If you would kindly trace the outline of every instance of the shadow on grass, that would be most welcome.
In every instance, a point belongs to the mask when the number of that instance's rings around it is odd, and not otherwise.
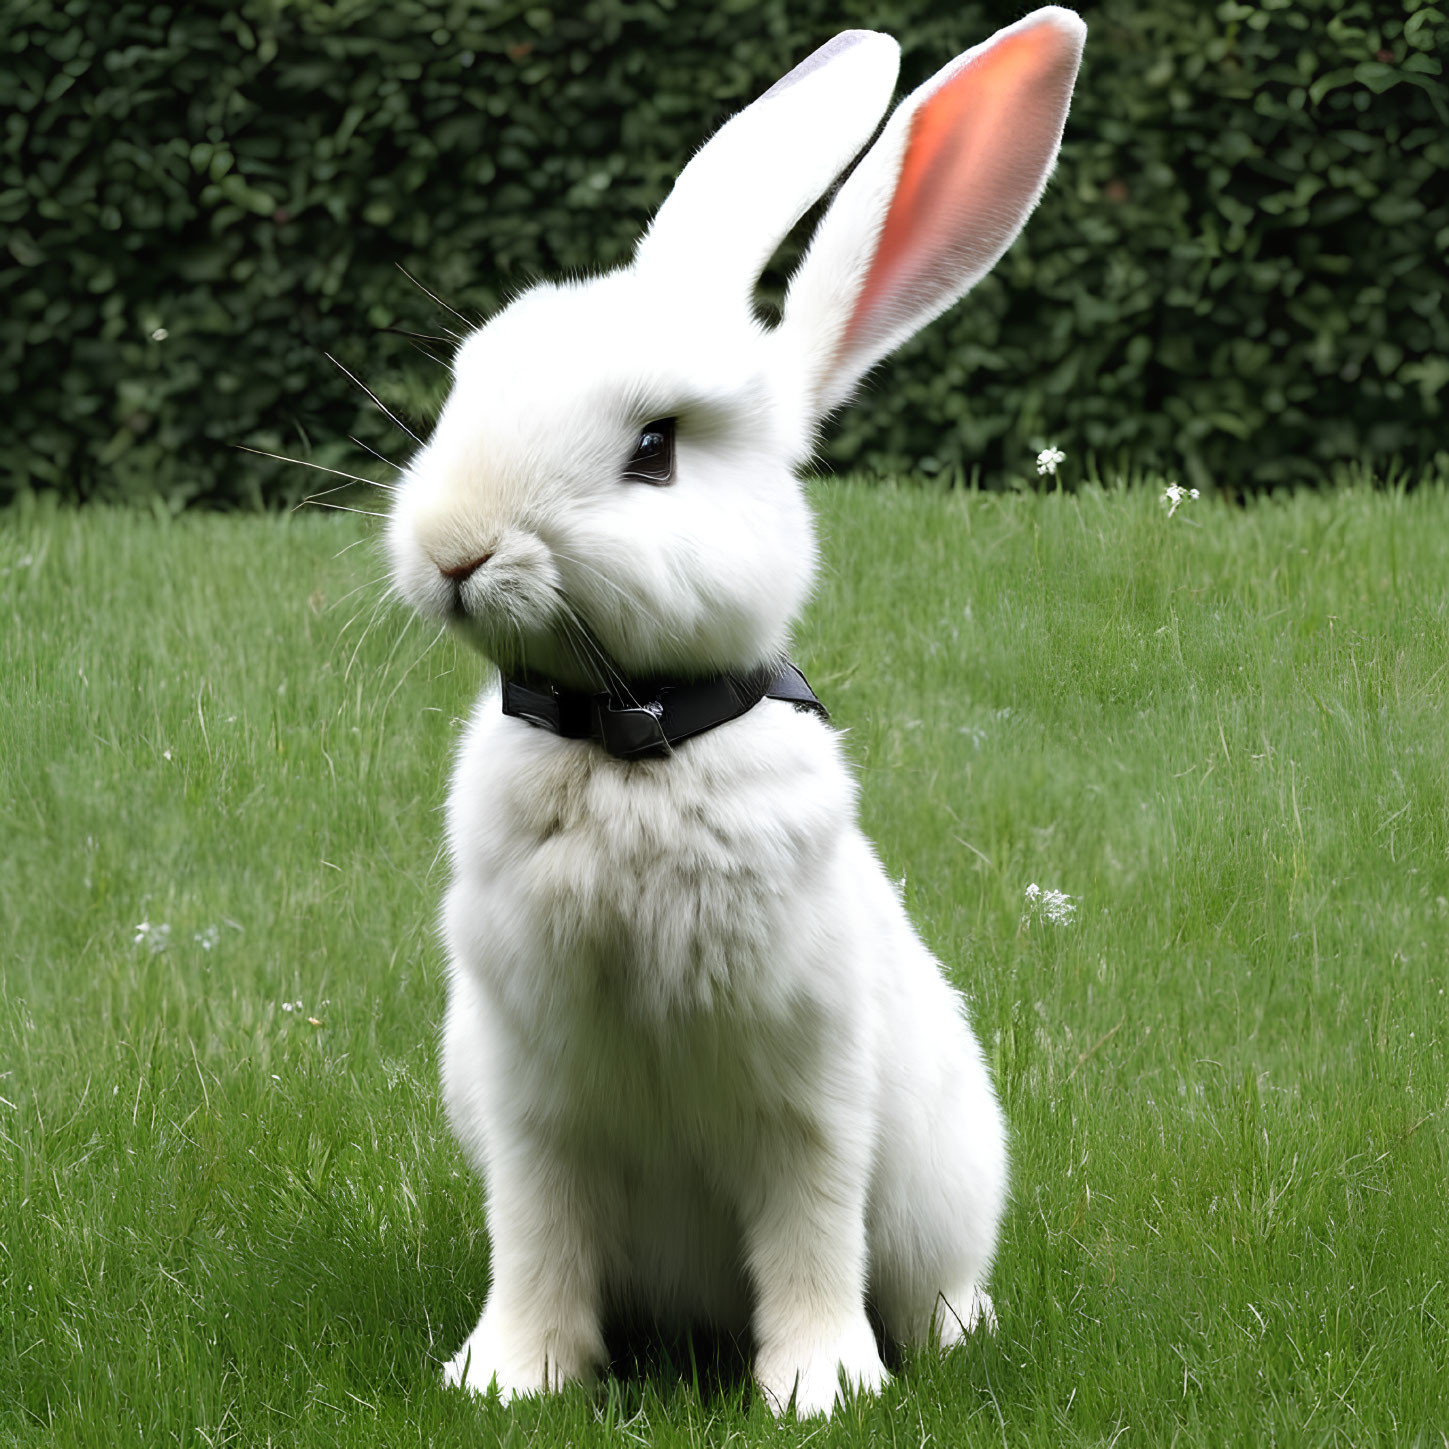
[[[687,1385],[704,1409],[747,1412],[754,1392],[750,1376],[750,1343],[747,1335],[734,1335],[703,1327],[665,1332],[646,1320],[631,1318],[607,1326],[606,1337],[608,1390],[601,1384],[599,1392],[620,1392],[624,1408],[638,1408],[649,1394],[666,1401]]]

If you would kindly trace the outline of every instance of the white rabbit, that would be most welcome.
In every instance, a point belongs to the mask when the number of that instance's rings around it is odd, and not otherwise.
[[[866,1303],[895,1342],[948,1345],[995,1316],[985,1288],[1008,1186],[1004,1121],[961,1000],[916,934],[856,820],[856,789],[836,736],[817,714],[777,697],[746,707],[778,670],[817,562],[811,519],[796,476],[821,420],[879,359],[976,283],[1020,230],[1053,167],[1086,28],[1072,12],[1050,5],[965,53],[905,100],[838,192],[790,286],[781,325],[768,330],[752,315],[753,286],[779,242],[869,140],[895,86],[896,42],[864,30],[841,33],[720,130],[689,162],[627,267],[596,279],[532,287],[460,346],[450,400],[401,484],[387,533],[396,584],[417,611],[453,625],[513,682],[485,692],[460,748],[447,815],[453,875],[442,922],[450,966],[441,1078],[451,1126],[485,1184],[492,1281],[478,1326],[446,1369],[447,1381],[513,1398],[587,1377],[603,1359],[602,1323],[617,1312],[752,1331],[756,1380],[776,1412],[830,1413],[841,1391],[877,1391],[886,1379]],[[719,724],[669,745],[670,680],[740,698]],[[643,729],[644,753],[622,759],[608,733],[618,719]]]

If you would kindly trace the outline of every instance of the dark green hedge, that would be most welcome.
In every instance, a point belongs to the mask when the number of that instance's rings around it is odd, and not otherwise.
[[[9,0],[0,8],[1,222],[0,493],[31,485],[78,497],[159,494],[171,501],[282,498],[310,488],[310,479],[232,450],[239,442],[353,470],[369,460],[347,435],[394,458],[410,445],[323,356],[331,352],[421,430],[446,375],[421,342],[382,328],[437,335],[456,321],[405,280],[400,264],[460,311],[477,317],[534,276],[618,262],[694,144],[833,30],[854,24],[893,30],[903,41],[905,86],[1028,5],[887,0],[593,0],[573,7],[415,0],[243,0],[239,4]],[[1058,177],[1020,244],[969,300],[890,363],[832,436],[828,458],[838,465],[1001,476],[1030,472],[1030,454],[1052,441],[1072,455],[1166,467],[1194,483],[1243,488],[1320,475],[1335,460],[1427,462],[1442,447],[1449,349],[1444,260],[1449,237],[1449,95],[1440,72],[1449,19],[1427,1],[1260,0],[1257,4],[1109,0],[1082,7],[1092,31]]]

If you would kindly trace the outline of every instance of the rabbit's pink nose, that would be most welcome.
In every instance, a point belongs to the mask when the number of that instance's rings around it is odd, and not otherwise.
[[[440,567],[440,571],[445,578],[460,584],[465,581],[475,572],[489,561],[493,555],[489,552],[477,556],[472,559],[452,567]]]

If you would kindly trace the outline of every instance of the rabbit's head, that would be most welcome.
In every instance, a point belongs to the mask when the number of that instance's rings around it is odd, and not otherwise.
[[[693,677],[760,664],[784,654],[789,626],[810,590],[815,560],[814,530],[794,469],[808,457],[817,428],[872,365],[963,294],[998,260],[1037,201],[1055,159],[1086,28],[1068,9],[1041,9],[957,58],[902,103],[836,194],[789,286],[781,324],[767,329],[753,315],[754,286],[776,247],[873,134],[894,86],[899,51],[889,36],[857,30],[839,34],[723,127],[687,164],[626,268],[587,281],[535,285],[463,342],[454,363],[454,385],[432,437],[405,472],[387,530],[395,581],[420,613],[450,622],[508,672],[530,672],[576,687],[600,687],[609,675]]]

